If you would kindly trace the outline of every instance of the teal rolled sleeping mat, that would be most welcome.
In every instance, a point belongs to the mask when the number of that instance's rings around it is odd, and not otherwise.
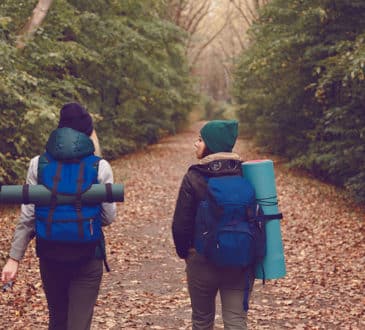
[[[0,204],[25,204],[46,205],[50,205],[52,194],[50,190],[43,185],[2,185],[0,193]],[[104,202],[124,202],[124,186],[121,184],[93,184],[88,190],[81,194],[81,202],[85,204],[96,204]],[[68,195],[59,193],[55,195],[55,201],[57,205],[64,204],[72,204],[76,202],[76,195]]]
[[[265,215],[276,215],[279,213],[273,161],[268,159],[264,160],[245,161],[242,166],[244,177],[254,186],[258,205],[261,205]],[[280,219],[275,220],[266,221],[266,255],[263,261],[263,267],[258,267],[256,271],[255,278],[260,279],[276,279],[284,277],[286,274],[285,258],[281,233]]]

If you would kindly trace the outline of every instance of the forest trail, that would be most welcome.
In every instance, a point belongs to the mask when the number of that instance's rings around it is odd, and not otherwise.
[[[105,273],[93,320],[92,329],[190,329],[190,306],[185,279],[185,263],[176,256],[171,235],[171,222],[180,183],[189,165],[195,162],[193,144],[198,134],[200,125],[193,125],[188,131],[163,139],[157,144],[112,162],[116,182],[122,182],[125,186],[125,202],[118,205],[118,217],[115,223],[106,229],[108,259],[112,272]],[[364,298],[365,266],[364,210],[350,203],[341,191],[301,173],[289,170],[285,166],[285,162],[275,158],[274,162],[279,204],[279,208],[283,215],[282,229],[287,271],[286,277],[279,280],[269,280],[263,287],[261,281],[256,281],[253,298],[250,305],[249,316],[249,329],[365,329],[365,302]],[[33,244],[21,265],[19,278],[13,290],[0,295],[0,329],[45,329],[47,318],[44,295],[41,288]],[[1,258],[5,259],[10,241],[18,210],[5,208],[1,213],[6,232],[0,243]],[[245,160],[272,158],[269,154],[259,153],[249,141],[239,139],[234,150]],[[223,329],[219,310],[218,309],[216,329]]]

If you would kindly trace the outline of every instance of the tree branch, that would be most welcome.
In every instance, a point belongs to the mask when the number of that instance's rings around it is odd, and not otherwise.
[[[205,48],[221,33],[225,28],[229,22],[230,16],[231,15],[230,12],[227,16],[226,20],[222,27],[211,37],[202,45],[196,54],[193,58],[191,66],[194,67],[198,59]]]
[[[249,20],[247,16],[243,10],[240,6],[240,5],[235,2],[234,0],[230,0],[231,2],[234,6],[239,12],[244,19],[248,25],[249,26],[251,26],[252,22]]]
[[[20,49],[25,48],[26,42],[32,38],[37,30],[44,20],[53,1],[54,0],[39,0],[38,3],[34,9],[32,15],[28,21],[19,33],[16,42],[16,47]]]
[[[190,32],[192,34],[195,32],[197,27],[201,21],[209,12],[210,7],[211,3],[207,0],[205,0],[192,17],[189,21],[187,25],[186,30]],[[194,26],[193,27],[193,28],[190,27]]]

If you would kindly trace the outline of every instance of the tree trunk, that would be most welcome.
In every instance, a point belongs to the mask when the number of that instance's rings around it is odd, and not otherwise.
[[[27,41],[31,39],[38,28],[42,23],[46,16],[50,7],[52,4],[53,0],[39,0],[38,3],[34,9],[32,15],[19,33],[16,43],[16,47],[21,49],[25,47]]]

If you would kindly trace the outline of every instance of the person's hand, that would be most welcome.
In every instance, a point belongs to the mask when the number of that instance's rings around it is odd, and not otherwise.
[[[14,280],[17,274],[18,270],[19,261],[9,258],[7,262],[3,268],[1,276],[1,279],[3,283],[6,283]]]

